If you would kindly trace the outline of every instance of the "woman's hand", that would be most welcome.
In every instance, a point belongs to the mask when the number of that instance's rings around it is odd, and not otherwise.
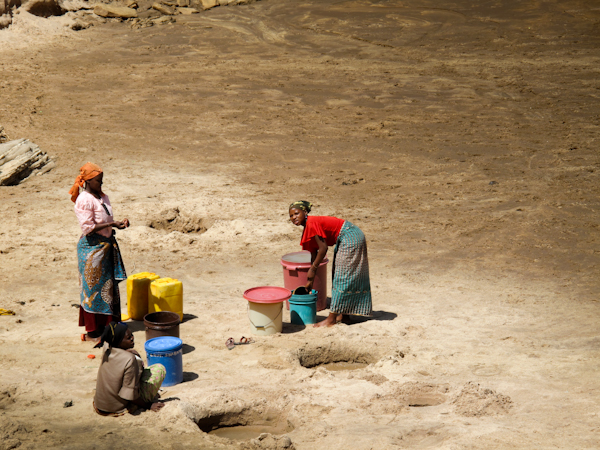
[[[119,229],[124,229],[128,227],[129,227],[130,224],[128,219],[124,219],[123,221],[117,222],[113,222],[112,226]]]

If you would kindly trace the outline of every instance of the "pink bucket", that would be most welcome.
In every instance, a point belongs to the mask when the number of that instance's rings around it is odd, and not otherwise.
[[[311,265],[311,254],[307,251],[302,251],[285,254],[281,259],[281,263],[283,267],[284,287],[292,292],[297,288],[301,286],[305,286],[307,282],[307,275]],[[318,292],[317,303],[317,312],[327,308],[327,265],[329,261],[326,256],[318,268],[312,288]],[[289,304],[286,300],[286,306],[289,310]]]

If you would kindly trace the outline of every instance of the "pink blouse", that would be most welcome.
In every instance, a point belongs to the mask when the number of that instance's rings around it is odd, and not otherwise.
[[[87,235],[91,233],[95,225],[112,222],[114,221],[112,214],[113,212],[109,199],[105,194],[99,199],[84,190],[78,196],[74,207],[75,213],[79,221],[83,234]],[[107,227],[96,232],[106,237],[112,236],[112,227]],[[108,214],[104,207],[107,206]]]

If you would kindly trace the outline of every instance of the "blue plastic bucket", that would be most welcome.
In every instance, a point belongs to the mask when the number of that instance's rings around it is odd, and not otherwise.
[[[145,349],[149,366],[155,364],[162,364],[166,370],[166,376],[161,386],[173,386],[183,381],[182,358],[182,340],[178,338],[169,336],[163,336],[150,339],[145,344]]]
[[[315,324],[316,322],[317,305],[318,293],[315,289],[310,294],[300,295],[294,294],[289,298],[291,323],[299,325]]]

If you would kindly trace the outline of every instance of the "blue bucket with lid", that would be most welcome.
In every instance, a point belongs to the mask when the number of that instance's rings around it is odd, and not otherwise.
[[[289,299],[290,309],[290,315],[291,323],[299,325],[315,324],[316,322],[318,292],[316,290],[312,290],[309,294],[304,287],[297,288]]]
[[[161,386],[172,386],[182,382],[183,380],[182,355],[182,340],[176,337],[166,336],[149,339],[145,344],[145,349],[149,366],[155,364],[162,364],[166,370],[166,376]]]

